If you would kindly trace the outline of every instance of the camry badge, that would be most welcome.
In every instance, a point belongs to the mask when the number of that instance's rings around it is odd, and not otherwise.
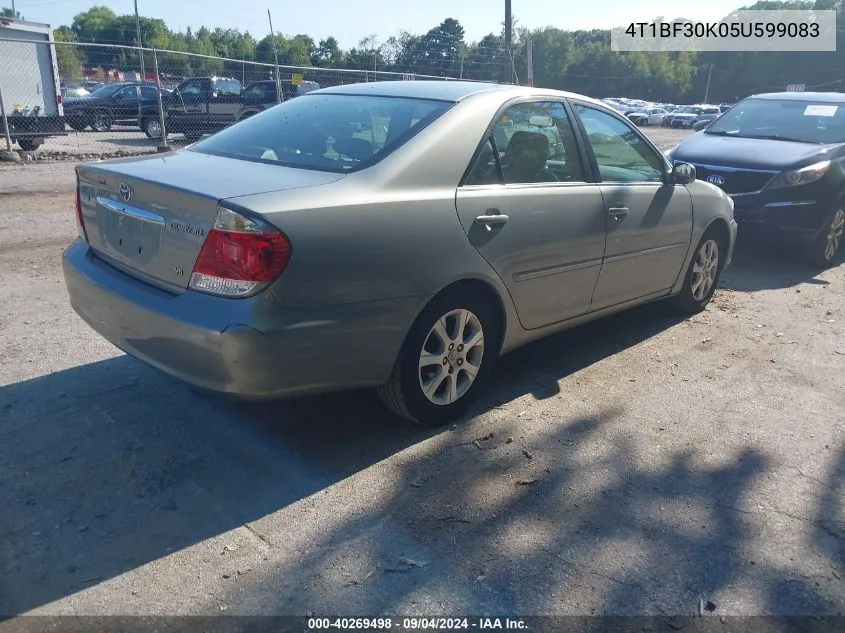
[[[127,202],[131,200],[132,194],[132,190],[128,183],[121,183],[119,189],[119,193],[123,201]]]
[[[706,181],[717,186],[722,186],[725,182],[725,178],[721,176],[717,175],[711,175],[706,178]]]

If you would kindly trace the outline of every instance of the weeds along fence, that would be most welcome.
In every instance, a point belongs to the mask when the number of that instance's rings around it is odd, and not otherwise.
[[[118,45],[37,41],[0,38],[0,149],[20,150],[27,159],[67,157],[97,158],[149,153],[167,146],[178,145],[215,132],[267,108],[318,88],[365,82],[400,80],[448,80],[454,77],[381,71],[288,66],[176,51]]]

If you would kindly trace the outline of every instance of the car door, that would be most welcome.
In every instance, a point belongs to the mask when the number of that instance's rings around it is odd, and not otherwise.
[[[112,117],[115,122],[137,121],[140,104],[139,88],[136,86],[127,86],[116,93],[112,99]]]
[[[600,187],[608,221],[606,251],[592,302],[592,311],[633,300],[658,295],[669,290],[678,278],[688,253],[693,227],[691,197],[685,186],[672,184],[667,177],[669,166],[660,152],[634,127],[620,117],[588,104],[573,102],[573,109],[588,141],[590,159],[600,178]]]
[[[209,102],[208,118],[211,131],[221,130],[236,122],[239,113],[243,104],[241,83],[231,79],[215,78],[213,82]]]
[[[205,131],[207,127],[207,102],[210,89],[210,81],[206,79],[192,79],[184,82],[170,98],[168,107],[169,131],[192,134],[199,134]]]
[[[605,247],[606,219],[602,196],[597,184],[587,181],[583,150],[564,102],[549,100],[526,100],[509,106],[497,116],[456,194],[456,206],[461,223],[471,243],[498,274],[510,292],[522,326],[528,330],[586,314],[598,279]]]

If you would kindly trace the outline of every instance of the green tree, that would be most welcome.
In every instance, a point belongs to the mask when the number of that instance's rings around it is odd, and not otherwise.
[[[0,10],[0,17],[5,18],[9,18],[21,20],[24,20],[24,17],[17,11],[13,11],[11,8],[3,7]]]
[[[57,45],[55,46],[58,70],[61,78],[68,80],[79,79],[83,77],[84,60],[84,56],[81,50],[76,46],[72,44],[75,40],[75,36],[70,27],[62,26],[54,30],[53,35]],[[64,41],[67,44],[59,44]]]

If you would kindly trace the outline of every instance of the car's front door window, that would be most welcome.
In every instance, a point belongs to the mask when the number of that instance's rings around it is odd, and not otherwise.
[[[608,113],[582,104],[576,104],[575,109],[584,127],[595,155],[602,181],[607,182],[648,182],[660,183],[664,181],[665,173],[665,161],[643,138],[633,127]]]

